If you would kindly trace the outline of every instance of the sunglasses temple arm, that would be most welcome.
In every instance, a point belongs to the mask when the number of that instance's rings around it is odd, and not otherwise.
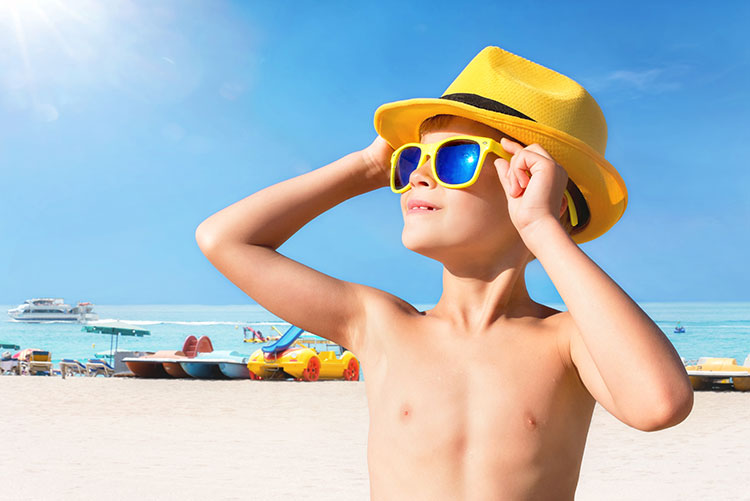
[[[567,189],[564,191],[564,195],[567,200],[568,208],[571,224],[575,228],[578,224],[578,220],[576,208],[574,203],[572,197]]]

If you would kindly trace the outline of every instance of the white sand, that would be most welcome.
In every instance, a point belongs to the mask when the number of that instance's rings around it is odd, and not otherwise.
[[[362,500],[368,497],[366,450],[368,415],[363,383],[337,382],[311,383],[234,381],[150,380],[87,378],[1,377],[0,487],[3,499],[86,499],[101,495],[105,499],[261,499]],[[681,499],[704,496],[708,499],[750,499],[748,471],[750,464],[750,393],[698,393],[692,415],[678,427],[647,434],[627,427],[597,406],[587,442],[577,500]]]

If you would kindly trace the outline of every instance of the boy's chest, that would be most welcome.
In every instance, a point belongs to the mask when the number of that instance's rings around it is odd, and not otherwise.
[[[363,361],[371,412],[371,432],[383,432],[398,442],[430,437],[428,451],[444,450],[456,453],[470,449],[478,452],[487,441],[520,444],[526,442],[525,452],[532,454],[547,441],[564,440],[561,435],[577,424],[584,437],[593,404],[573,370],[567,369],[560,352],[560,339],[553,333],[515,330],[481,338],[437,333],[404,333],[396,343],[393,337],[381,346],[383,351],[372,364]]]

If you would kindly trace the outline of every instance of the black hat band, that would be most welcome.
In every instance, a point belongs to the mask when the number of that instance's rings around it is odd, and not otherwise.
[[[472,93],[453,93],[455,94],[444,95],[439,98],[464,103],[479,108],[512,116],[536,122],[535,120],[519,111],[500,102]]]

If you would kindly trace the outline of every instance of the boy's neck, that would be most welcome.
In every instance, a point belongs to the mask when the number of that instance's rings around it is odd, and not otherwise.
[[[460,263],[443,263],[443,292],[439,301],[428,314],[441,318],[454,324],[456,328],[468,333],[477,332],[486,332],[489,326],[502,319],[542,315],[542,307],[529,297],[525,282],[525,269],[529,255],[528,251],[507,253],[502,259],[484,263],[478,260],[464,260]]]

